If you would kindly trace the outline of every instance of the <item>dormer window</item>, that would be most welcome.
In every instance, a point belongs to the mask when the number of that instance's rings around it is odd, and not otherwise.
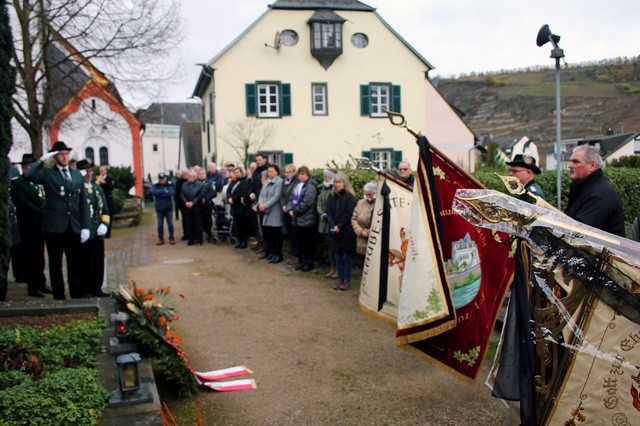
[[[311,41],[311,53],[321,64],[327,70],[332,64],[343,52],[343,25],[346,20],[332,11],[320,10],[314,13],[309,22],[312,34]]]

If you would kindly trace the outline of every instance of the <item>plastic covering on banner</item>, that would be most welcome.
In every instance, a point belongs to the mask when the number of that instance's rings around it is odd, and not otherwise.
[[[531,350],[535,352],[534,372],[529,379],[534,385],[534,395],[526,395],[525,387],[509,389],[494,389],[495,396],[523,401],[528,398],[534,398],[536,424],[582,425],[595,424],[627,425],[638,424],[640,417],[640,244],[599,230],[575,221],[557,210],[533,205],[492,190],[458,190],[453,207],[454,211],[476,226],[506,233],[526,241],[527,249],[519,251],[523,280],[514,283],[514,289],[524,289],[531,309],[529,332],[521,333],[519,337],[529,341]],[[518,327],[509,323],[510,319],[526,314],[517,303],[510,303],[500,348],[490,379],[493,385],[499,383],[501,377],[514,377],[513,370],[523,366],[523,346],[517,337]]]

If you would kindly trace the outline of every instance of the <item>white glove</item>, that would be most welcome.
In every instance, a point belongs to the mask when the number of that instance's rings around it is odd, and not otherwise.
[[[100,224],[97,229],[97,236],[102,237],[106,235],[108,230],[108,227],[104,224]]]
[[[88,229],[82,229],[80,234],[80,238],[81,244],[83,244],[87,242],[89,240],[90,236],[90,230]]]
[[[47,161],[51,159],[59,153],[58,151],[54,151],[45,154],[41,157],[41,161]]]

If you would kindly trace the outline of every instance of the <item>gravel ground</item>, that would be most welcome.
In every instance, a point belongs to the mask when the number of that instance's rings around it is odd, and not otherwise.
[[[176,323],[177,331],[185,338],[186,348],[197,370],[210,370],[244,364],[253,370],[259,387],[255,392],[243,394],[201,394],[196,401],[180,400],[171,402],[170,406],[182,425],[194,424],[195,405],[203,413],[207,425],[502,425],[519,424],[513,412],[491,397],[489,391],[481,382],[465,384],[395,346],[392,327],[383,322],[363,315],[358,309],[357,289],[344,293],[332,291],[330,281],[292,271],[284,264],[273,266],[258,260],[252,252],[235,250],[227,246],[188,247],[179,243],[175,246],[153,247],[147,258],[151,264],[129,268],[129,277],[143,287],[173,286],[174,292],[185,296],[175,299],[182,319]]]

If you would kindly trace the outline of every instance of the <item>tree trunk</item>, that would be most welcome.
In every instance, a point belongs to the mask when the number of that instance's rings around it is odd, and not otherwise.
[[[10,162],[8,156],[12,143],[11,123],[12,113],[12,104],[11,98],[15,90],[15,71],[10,63],[13,47],[13,43],[6,3],[2,2],[0,6],[0,300],[4,300],[6,296],[7,282],[7,276],[9,267],[11,238],[9,215],[9,174]]]

